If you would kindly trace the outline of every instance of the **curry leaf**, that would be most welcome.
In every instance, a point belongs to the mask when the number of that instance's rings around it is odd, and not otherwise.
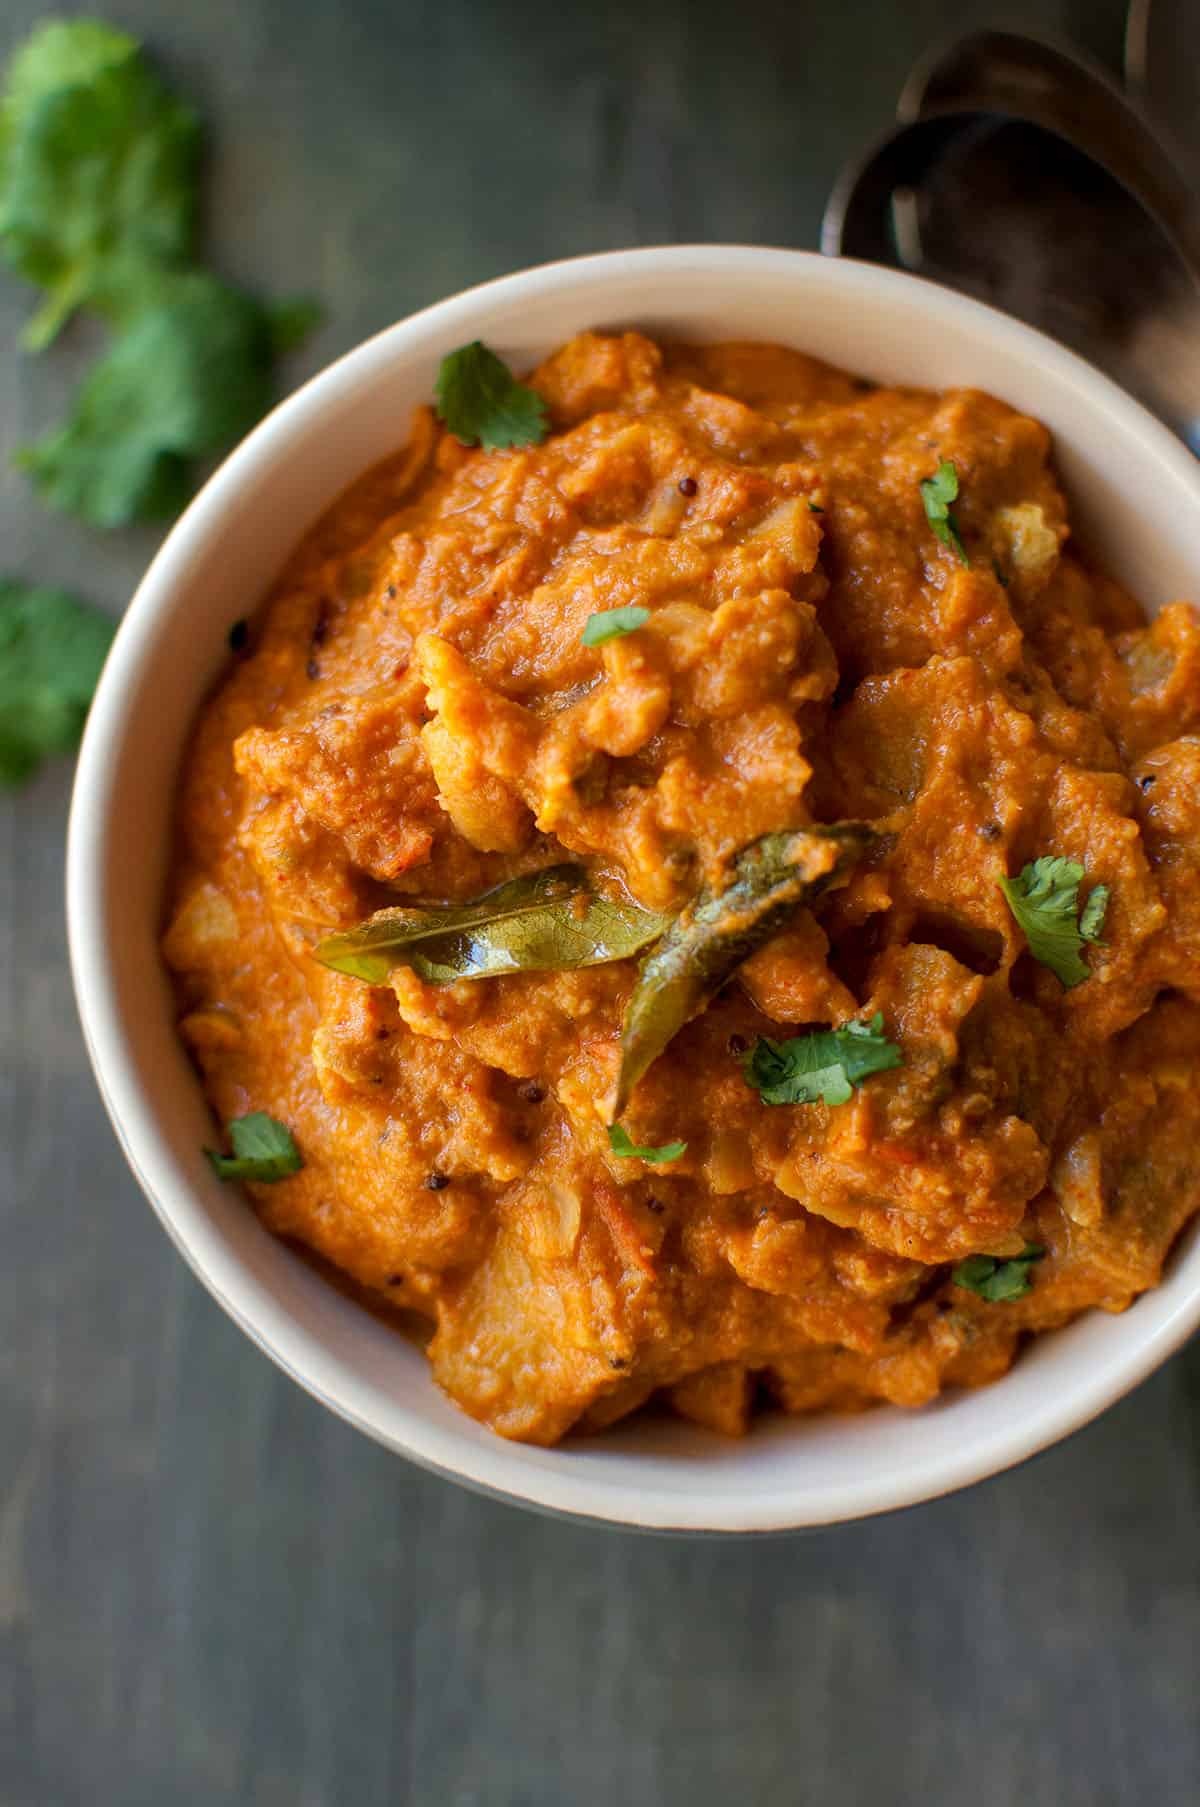
[[[132,268],[182,262],[189,254],[194,234],[200,127],[193,110],[173,96],[143,58],[135,40],[94,21],[53,22],[36,32],[10,64],[0,119],[0,246],[15,271],[47,292],[42,305],[27,327],[24,341],[33,349],[47,344],[79,304],[119,316],[128,295]]]
[[[246,1180],[262,1183],[272,1183],[288,1177],[301,1169],[304,1163],[290,1130],[284,1125],[264,1112],[255,1112],[231,1121],[228,1127],[234,1152],[231,1157],[206,1148],[205,1153],[219,1178],[223,1180]]]
[[[701,1010],[738,966],[776,933],[799,906],[816,898],[862,858],[877,837],[862,824],[846,823],[839,826],[769,834],[752,843],[735,858],[728,884],[705,890],[680,915],[643,963],[623,1021],[620,1071],[611,1106],[610,1119],[619,1116],[635,1085],[682,1027]]]
[[[101,611],[63,591],[29,586],[9,580],[0,582],[0,783],[14,784],[29,776],[46,756],[73,748],[78,740],[103,662],[113,635],[113,623]]]
[[[1032,1288],[1031,1268],[1046,1255],[1045,1249],[1035,1244],[1027,1244],[1021,1255],[1007,1260],[985,1255],[971,1255],[955,1266],[951,1276],[953,1283],[992,1303],[1010,1301],[1026,1295]]]
[[[518,381],[504,362],[479,341],[474,341],[442,359],[435,385],[437,415],[456,437],[469,446],[479,442],[485,452],[540,442],[547,431],[546,404],[537,392]]]
[[[625,606],[595,613],[589,616],[581,635],[581,644],[587,647],[597,646],[611,639],[627,635],[642,627],[650,618],[651,611],[641,606]]]
[[[1090,974],[1081,952],[1084,943],[1096,941],[1107,909],[1108,887],[1096,886],[1090,895],[1081,920],[1078,913],[1078,893],[1085,869],[1077,862],[1061,857],[1044,856],[1025,866],[1017,878],[998,881],[1035,960],[1053,970],[1067,990],[1085,982]]]
[[[958,498],[959,486],[956,468],[952,461],[945,460],[940,463],[934,476],[921,481],[919,486],[927,520],[938,538],[953,549],[962,564],[969,567],[970,561],[962,542],[950,504]]]
[[[612,899],[591,890],[583,867],[565,864],[512,880],[470,903],[400,906],[380,911],[357,928],[327,936],[316,947],[315,956],[323,965],[377,985],[386,984],[394,967],[409,966],[424,982],[435,985],[521,972],[560,971],[607,963],[636,955],[667,928],[670,918],[645,910],[628,899]]]
[[[868,1075],[903,1065],[901,1049],[884,1035],[882,1013],[876,1013],[869,1023],[851,1022],[835,1029],[817,1031],[778,1042],[761,1037],[744,1064],[746,1080],[771,1106],[823,1101],[832,1107],[849,1101],[853,1091]]]
[[[679,1141],[656,1147],[635,1144],[621,1125],[609,1126],[608,1135],[611,1151],[620,1158],[637,1158],[650,1164],[664,1164],[676,1161],[686,1152],[687,1142]]]

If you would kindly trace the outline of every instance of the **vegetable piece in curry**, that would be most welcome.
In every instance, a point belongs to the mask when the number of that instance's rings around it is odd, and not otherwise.
[[[182,1029],[221,1122],[263,1112],[293,1135],[304,1164],[247,1190],[264,1222],[341,1270],[365,1300],[424,1320],[435,1379],[464,1410],[506,1436],[544,1443],[611,1424],[655,1397],[714,1430],[742,1432],[762,1399],[796,1412],[921,1402],[1002,1376],[1026,1339],[1093,1307],[1118,1312],[1154,1283],[1200,1189],[1200,615],[1174,602],[1153,620],[1074,548],[1045,428],[985,394],[870,388],[795,351],[765,345],[661,346],[635,333],[573,339],[515,389],[474,351],[468,420],[462,371],[440,391],[453,423],[421,410],[405,449],[357,483],[300,546],[199,722],[183,783],[166,955],[177,980]]]

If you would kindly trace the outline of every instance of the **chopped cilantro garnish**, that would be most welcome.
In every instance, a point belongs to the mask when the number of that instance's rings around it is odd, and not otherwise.
[[[1079,933],[1084,940],[1094,944],[1099,942],[1100,932],[1103,927],[1109,900],[1109,888],[1104,885],[1096,885],[1090,893],[1079,918]]]
[[[954,1267],[951,1277],[954,1284],[972,1292],[989,1302],[1004,1302],[1024,1297],[1031,1289],[1031,1269],[1047,1252],[1037,1244],[1027,1244],[1021,1255],[1007,1260],[985,1255],[971,1255]]]
[[[440,365],[435,388],[437,413],[450,432],[467,445],[479,443],[486,452],[542,442],[547,429],[546,403],[537,392],[516,380],[506,364],[478,340],[444,357]]]
[[[956,467],[952,461],[945,460],[940,463],[934,476],[921,481],[919,487],[927,519],[937,537],[945,544],[953,549],[962,564],[969,567],[970,561],[962,542],[956,522],[950,506],[959,497],[959,485]]]
[[[658,1147],[636,1145],[621,1126],[614,1124],[607,1129],[611,1151],[620,1158],[634,1157],[649,1163],[664,1164],[678,1160],[686,1152],[687,1142],[677,1141]]]
[[[231,1157],[211,1150],[204,1150],[218,1177],[224,1180],[247,1180],[262,1183],[279,1181],[299,1171],[304,1163],[289,1128],[263,1112],[254,1112],[231,1121],[228,1128],[234,1152]]]
[[[884,1035],[882,1013],[876,1013],[869,1023],[852,1022],[836,1029],[812,1032],[781,1042],[761,1037],[743,1065],[747,1081],[768,1104],[779,1105],[817,1102],[839,1105],[849,1101],[853,1090],[869,1075],[903,1065],[902,1051]]]
[[[0,580],[0,783],[15,784],[31,775],[47,756],[73,748],[80,735],[89,704],[113,634],[113,623],[98,609],[61,590],[29,586],[13,580]]]
[[[1084,982],[1090,975],[1081,951],[1083,944],[1097,942],[1108,904],[1108,887],[1094,886],[1080,916],[1078,901],[1079,886],[1084,877],[1084,867],[1071,859],[1046,856],[1026,865],[1017,878],[998,881],[1015,918],[1024,933],[1033,958],[1053,971],[1068,990]]]
[[[581,645],[593,647],[612,639],[632,633],[643,626],[650,618],[651,611],[641,606],[626,606],[591,614],[581,634]]]

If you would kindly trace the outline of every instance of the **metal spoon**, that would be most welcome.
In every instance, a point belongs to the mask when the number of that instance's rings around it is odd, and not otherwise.
[[[831,196],[822,231],[822,250],[901,265],[970,292],[1044,328],[1102,366],[1140,397],[1200,452],[1200,212],[1173,158],[1148,124],[1101,73],[1053,45],[1007,33],[984,31],[936,51],[913,74],[901,98],[902,123],[842,175]]]
[[[1125,40],[1125,71],[1127,83],[1150,118],[1170,132],[1194,181],[1200,181],[1200,74],[1195,43],[1197,20],[1195,0],[1131,0]]]

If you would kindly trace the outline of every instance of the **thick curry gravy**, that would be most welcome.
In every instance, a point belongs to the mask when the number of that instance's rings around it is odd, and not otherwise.
[[[1045,429],[984,394],[876,389],[791,351],[759,344],[666,349],[632,335],[572,340],[531,379],[551,406],[544,444],[491,454],[464,448],[422,410],[405,451],[361,481],[302,544],[199,724],[183,782],[167,957],[177,979],[182,1029],[221,1120],[262,1109],[291,1127],[306,1164],[293,1178],[250,1188],[265,1224],[312,1247],[374,1296],[431,1320],[434,1376],[461,1407],[505,1435],[541,1442],[610,1423],[657,1395],[702,1424],[739,1432],[761,1394],[793,1411],[926,1402],[944,1386],[978,1385],[1004,1373],[1025,1337],[1095,1306],[1118,1311],[1151,1284],[1200,1191],[1200,615],[1175,603],[1148,626],[1136,602],[1073,552]],[[688,1144],[681,1159],[656,1166],[611,1152],[604,1117],[637,961],[432,986],[403,966],[381,987],[328,970],[312,957],[316,940],[396,899],[468,900],[509,878],[573,859],[655,911],[676,912],[760,834],[848,818],[881,827],[874,855],[776,934],[649,1067],[621,1119],[638,1145]],[[743,1074],[748,1047],[878,1014],[904,1057],[838,1104],[767,1105]],[[1111,898],[1087,981],[1070,990],[1032,958],[998,882],[1041,854],[1072,857]],[[1018,1256],[1031,1243],[1044,1250],[1024,1296],[992,1303],[951,1278],[966,1255]],[[954,514],[971,563],[932,532],[918,486],[948,459],[960,477]],[[580,637],[591,614],[634,604],[651,612],[639,630],[591,648]]]

